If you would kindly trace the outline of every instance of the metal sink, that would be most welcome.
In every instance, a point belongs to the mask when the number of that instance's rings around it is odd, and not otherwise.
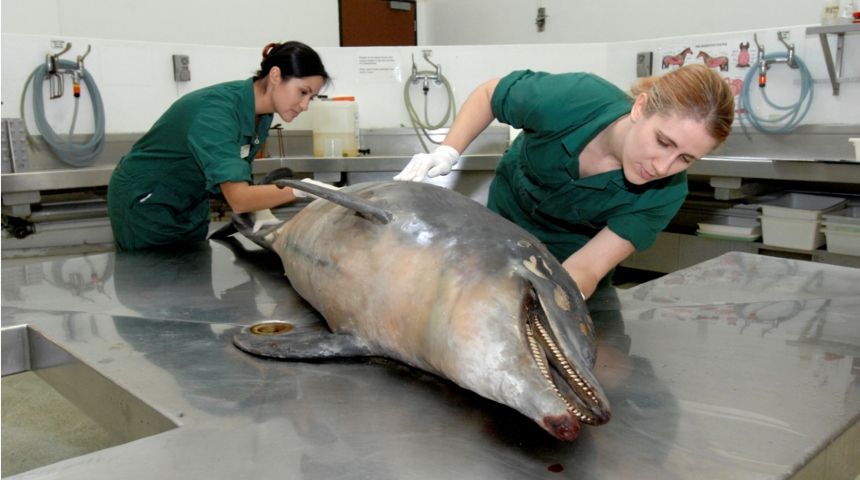
[[[74,356],[36,330],[25,325],[1,328],[2,338],[2,369],[4,396],[3,411],[3,476],[25,471],[66,459],[128,442],[172,429],[177,425],[152,407]],[[45,393],[30,401],[5,401],[15,398],[13,388],[25,390],[37,389]],[[28,372],[35,375],[11,377]],[[68,448],[57,448],[61,442]],[[71,427],[74,423],[84,427]]]

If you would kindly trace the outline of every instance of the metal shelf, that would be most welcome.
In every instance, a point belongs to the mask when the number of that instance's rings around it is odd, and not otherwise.
[[[818,35],[821,43],[829,76],[830,78],[834,97],[839,94],[844,45],[844,37],[846,33],[860,33],[860,24],[853,24],[825,25],[812,27],[808,27],[806,31],[807,35]],[[829,42],[827,36],[834,33],[837,37],[836,53],[835,62],[831,51]]]

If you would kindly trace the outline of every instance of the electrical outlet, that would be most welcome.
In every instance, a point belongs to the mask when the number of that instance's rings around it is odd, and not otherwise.
[[[189,65],[190,61],[188,55],[172,55],[173,62],[174,80],[178,82],[186,82],[191,80]]]
[[[653,52],[638,52],[636,58],[636,69],[637,77],[647,77],[652,75],[652,64]]]

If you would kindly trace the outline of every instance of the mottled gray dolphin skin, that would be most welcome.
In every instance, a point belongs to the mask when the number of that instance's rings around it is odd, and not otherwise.
[[[560,440],[575,440],[582,424],[600,425],[610,419],[609,402],[591,371],[596,359],[593,325],[578,288],[562,266],[535,237],[469,198],[451,190],[417,182],[375,182],[352,185],[335,192],[296,181],[278,181],[281,186],[289,185],[321,196],[285,223],[254,236],[238,218],[237,229],[278,253],[292,287],[324,316],[330,331],[290,331],[277,335],[277,325],[251,325],[233,338],[241,350],[267,357],[297,360],[357,356],[388,357],[448,379],[463,387],[523,413]]]

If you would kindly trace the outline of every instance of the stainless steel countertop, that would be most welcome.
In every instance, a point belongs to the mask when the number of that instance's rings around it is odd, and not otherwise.
[[[7,265],[2,268],[2,326],[27,324],[179,424],[175,429],[24,473],[15,478],[63,479],[170,478],[416,479],[561,478],[757,479],[790,477],[860,417],[857,365],[860,348],[860,270],[733,252],[628,290],[602,289],[589,302],[600,340],[596,372],[613,405],[613,421],[602,427],[587,427],[573,444],[556,441],[523,416],[435,377],[392,362],[286,363],[248,356],[231,346],[231,334],[244,325],[271,318],[302,324],[320,320],[290,288],[276,255],[242,243],[247,250],[215,242],[182,252],[110,253],[23,265]]]
[[[790,159],[785,160],[756,157],[731,157],[707,156],[692,165],[688,171],[689,175],[716,176],[860,184],[860,162],[819,161]],[[263,174],[279,167],[287,167],[299,172],[327,173],[332,172],[397,172],[407,164],[412,155],[375,155],[346,158],[290,157],[256,159],[253,164],[255,173]],[[2,192],[7,193],[26,192],[57,189],[98,187],[107,185],[114,167],[109,165],[76,169],[64,169],[2,174]],[[500,152],[496,154],[465,154],[454,170],[465,171],[482,171],[493,172],[501,156]]]

